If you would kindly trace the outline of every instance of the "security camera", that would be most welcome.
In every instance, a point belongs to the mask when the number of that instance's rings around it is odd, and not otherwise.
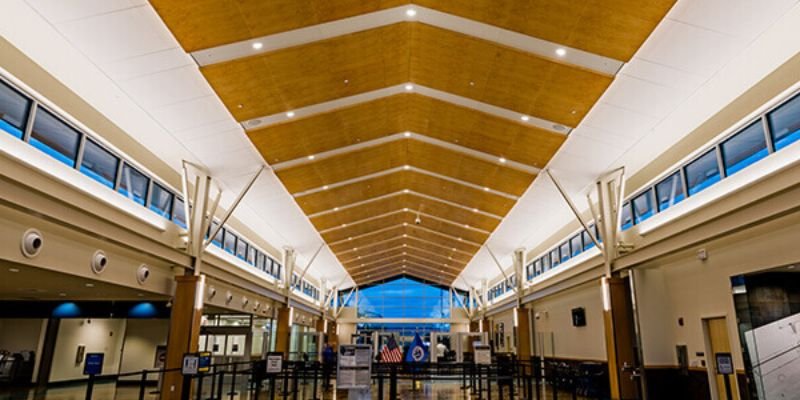
[[[243,308],[247,306],[249,303],[249,299],[245,296],[243,296],[242,299]]]
[[[415,218],[415,221],[414,221],[416,225],[420,225],[422,222],[422,221],[419,215]]]
[[[43,240],[42,236],[40,232],[34,229],[28,229],[23,235],[21,243],[21,251],[25,257],[32,258],[38,255],[43,245]]]
[[[228,304],[233,300],[233,295],[229,290],[226,294],[226,298],[225,303]]]
[[[144,284],[145,281],[149,278],[150,272],[149,268],[147,265],[143,264],[138,268],[137,273],[137,280],[139,284]]]
[[[104,271],[108,264],[108,260],[104,252],[98,249],[93,255],[91,261],[91,267],[92,271],[96,274],[100,274]]]
[[[215,288],[216,287],[210,286],[208,290],[208,296],[209,300],[214,298],[217,292],[217,289]]]
[[[256,301],[254,305],[253,311],[258,311],[261,305],[259,301]]]

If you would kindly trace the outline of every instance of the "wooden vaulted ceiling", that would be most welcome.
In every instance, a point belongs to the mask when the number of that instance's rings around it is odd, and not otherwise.
[[[577,126],[613,80],[613,76],[564,62],[560,57],[531,53],[490,40],[408,19],[270,51],[260,52],[202,66],[201,71],[235,119],[243,123],[250,138],[357,284],[364,284],[403,273],[443,284],[451,284],[565,141],[563,129]],[[629,60],[673,4],[675,0],[454,0],[415,0],[416,5],[623,62]],[[192,0],[150,0],[187,53],[204,50],[410,4],[408,0]],[[446,95],[402,91],[278,120],[248,130],[247,122],[408,83]],[[527,123],[509,115],[530,117],[551,125]]]

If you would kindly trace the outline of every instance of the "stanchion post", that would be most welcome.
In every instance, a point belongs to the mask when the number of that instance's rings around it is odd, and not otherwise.
[[[232,373],[231,382],[229,396],[229,400],[234,400],[234,397],[236,393],[235,387],[236,381],[237,369],[237,365],[238,364],[234,363],[232,364],[232,368],[231,375]]]
[[[94,375],[91,373],[88,377],[86,392],[85,397],[86,400],[91,400],[92,398],[94,383]]]
[[[140,382],[139,393],[138,400],[144,400],[147,375],[147,370],[142,370]]]
[[[200,373],[198,376],[198,383],[197,387],[196,400],[202,400],[202,390],[204,374]]]
[[[392,364],[391,368],[390,385],[390,400],[396,400],[397,398],[397,376],[396,365]]]

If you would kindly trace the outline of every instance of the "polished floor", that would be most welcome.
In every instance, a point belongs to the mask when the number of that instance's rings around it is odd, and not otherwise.
[[[419,382],[413,387],[410,381],[400,381],[398,387],[398,394],[400,399],[420,399],[447,400],[488,398],[485,390],[482,397],[472,393],[469,389],[462,389],[460,382],[451,381]],[[72,385],[38,390],[34,389],[0,389],[0,400],[86,400],[86,385]],[[112,383],[95,384],[92,400],[139,400],[139,387],[125,386],[118,386]],[[227,389],[223,395],[223,400],[250,400],[254,396],[242,385],[237,385],[237,392],[231,395]],[[347,392],[343,390],[336,391],[332,390],[324,391],[320,388],[322,400],[347,399]],[[302,400],[309,400],[314,398],[312,385],[301,385],[298,390],[297,399]],[[145,389],[144,400],[158,400],[158,394],[152,386]],[[543,388],[541,394],[535,399],[554,399],[553,393],[549,388]],[[567,399],[572,399],[572,393],[560,391],[556,398]],[[206,400],[210,399],[210,388],[204,388],[202,399]],[[493,384],[492,400],[502,399]],[[269,399],[269,388],[259,396],[259,400]],[[378,399],[377,386],[372,389],[372,399]],[[388,384],[384,389],[384,399],[389,399]],[[523,398],[518,391],[514,398],[519,399]],[[502,398],[509,399],[507,390]],[[583,400],[588,398],[579,396],[574,398]],[[281,395],[276,395],[276,399],[283,399]],[[294,399],[291,394],[286,399]]]

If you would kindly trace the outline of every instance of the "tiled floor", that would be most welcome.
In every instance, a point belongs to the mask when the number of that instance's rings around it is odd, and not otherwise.
[[[465,399],[474,400],[480,397],[476,394],[472,394],[470,390],[462,390],[460,382],[450,381],[420,381],[413,389],[410,381],[401,381],[398,385],[398,395],[400,399],[417,399],[448,400]],[[38,391],[34,389],[6,390],[0,389],[0,400],[85,400],[86,386],[82,385],[56,387]],[[119,386],[111,383],[96,384],[92,400],[137,400],[139,396],[139,387]],[[347,392],[343,390],[336,391],[330,390],[322,393],[322,400],[347,400]],[[312,400],[312,385],[300,385],[297,396],[297,400]],[[238,393],[234,394],[232,400],[250,400],[252,395],[244,385],[237,385]],[[158,396],[153,387],[148,387],[145,391],[145,400],[157,400]],[[546,400],[553,399],[552,393],[549,389],[537,399]],[[500,399],[496,385],[492,385],[492,400]],[[269,399],[269,389],[265,388],[258,400]],[[573,399],[570,393],[563,392],[558,395],[558,399]],[[203,400],[208,400],[210,393],[210,387],[204,387]],[[223,395],[223,400],[231,399],[228,388],[227,383]],[[384,399],[389,400],[389,388],[387,383],[384,387]],[[373,386],[372,399],[378,399],[377,386]],[[283,399],[279,389],[275,399]],[[520,393],[517,391],[515,398],[520,399]],[[294,396],[290,394],[287,399],[292,400]],[[508,399],[507,391],[503,399]],[[485,391],[482,398],[487,399]],[[577,397],[582,400],[586,398]]]

